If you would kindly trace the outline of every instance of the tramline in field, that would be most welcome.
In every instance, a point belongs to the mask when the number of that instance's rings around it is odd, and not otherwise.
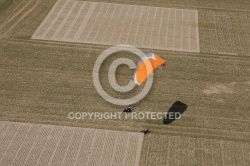
[[[0,160],[1,165],[10,165],[11,163],[14,165],[104,165],[108,166],[112,165],[127,166],[138,166],[140,158],[143,139],[143,134],[141,133],[127,132],[95,129],[71,127],[32,124],[9,122],[0,122],[1,143]]]
[[[91,2],[68,0],[58,0],[50,12],[33,35],[32,39],[72,42],[109,45],[126,44],[132,45],[137,47],[158,49],[193,52],[199,52],[198,17],[198,10],[193,10],[155,7],[107,3]]]

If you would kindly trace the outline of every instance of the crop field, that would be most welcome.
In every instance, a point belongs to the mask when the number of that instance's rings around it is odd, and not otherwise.
[[[144,52],[155,52],[167,61],[166,66],[161,70],[157,70],[154,75],[154,84],[146,98],[131,106],[135,112],[167,112],[175,101],[181,101],[187,105],[187,109],[179,119],[168,125],[163,124],[163,120],[147,119],[70,119],[68,115],[72,112],[121,112],[125,107],[112,105],[99,96],[93,84],[92,75],[94,63],[101,53],[111,45],[125,43],[109,43],[101,39],[106,39],[104,31],[110,24],[105,21],[97,21],[90,25],[91,15],[85,27],[95,25],[93,29],[100,28],[100,31],[83,31],[97,37],[88,39],[97,41],[89,41],[85,38],[78,42],[71,42],[66,38],[54,38],[57,34],[70,33],[62,30],[69,25],[68,30],[74,30],[70,19],[63,20],[60,25],[55,25],[54,30],[51,23],[42,38],[36,39],[38,32],[46,22],[59,1],[55,0],[13,0],[12,4],[0,8],[0,126],[0,140],[3,140],[4,132],[3,128],[4,124],[22,124],[16,135],[19,139],[12,142],[16,145],[22,140],[30,125],[40,128],[44,127],[44,133],[48,136],[54,126],[62,131],[63,125],[69,136],[75,129],[84,132],[86,127],[102,133],[107,130],[112,133],[121,133],[127,140],[127,133],[136,133],[141,136],[136,138],[137,142],[143,138],[138,132],[144,128],[149,128],[151,133],[145,135],[143,139],[141,154],[139,165],[144,166],[210,165],[233,165],[246,166],[250,165],[250,54],[250,2],[246,0],[233,1],[213,0],[186,1],[182,0],[161,0],[149,1],[131,0],[77,1],[67,8],[69,13],[84,7],[77,4],[87,5],[106,6],[107,15],[103,14],[98,20],[109,15],[109,11],[115,4],[127,9],[132,6],[135,13],[142,8],[147,8],[159,14],[160,11],[191,12],[198,14],[197,22],[188,25],[180,20],[179,25],[185,25],[198,28],[199,35],[194,36],[199,42],[199,49],[185,50],[171,49],[160,47],[161,42],[157,41],[158,46],[146,43],[146,45],[136,45]],[[133,95],[142,89],[141,85],[129,94],[118,94],[112,88],[107,80],[108,66],[116,59],[120,57],[126,57],[136,61],[137,57],[130,53],[122,52],[111,55],[103,64],[100,78],[104,89],[111,95],[123,98]],[[7,148],[0,142],[1,157],[1,161],[7,164],[13,161],[22,163],[23,159],[17,160],[12,156],[20,153]],[[126,85],[131,78],[133,71],[122,65],[117,71],[117,82]],[[130,32],[129,28],[123,33],[112,30],[111,32],[121,36],[121,42],[127,38],[133,40],[134,36],[126,34]],[[60,159],[67,153],[63,150],[55,161],[59,166],[61,162],[79,162],[75,159],[67,158],[71,161]],[[151,37],[149,33],[158,24],[148,25],[148,31],[138,39]],[[122,25],[134,23],[115,15],[117,20],[127,22]],[[37,162],[49,162],[48,156],[44,152],[43,159]],[[49,40],[45,38],[49,31],[55,31]],[[63,17],[68,18],[74,15],[64,13]],[[69,139],[65,139],[64,145],[68,145]],[[139,16],[132,12],[129,17]],[[17,128],[8,134],[13,135]],[[0,0],[0,5],[7,2]],[[174,21],[174,14],[169,16]],[[60,21],[59,16],[54,21]],[[118,24],[113,29],[120,28]],[[37,133],[36,128],[30,128]],[[133,146],[138,145],[135,140]],[[48,151],[53,151],[51,146]],[[39,155],[38,151],[33,156]],[[85,12],[90,11],[89,7]],[[163,15],[162,19],[167,15]]]
[[[225,140],[212,139],[204,138],[197,138],[181,136],[165,136],[152,134],[147,136],[150,137],[143,143],[147,150],[143,154],[142,158],[145,158],[146,160],[141,161],[141,165],[149,166],[153,165],[157,166],[174,165],[216,165],[220,166],[235,165],[250,165],[249,157],[250,151],[250,146],[248,143]]]
[[[201,42],[201,52],[207,53],[218,54],[235,55],[239,55],[250,56],[250,52],[249,48],[250,44],[250,34],[249,30],[250,26],[249,21],[250,23],[250,18],[248,13],[243,13],[241,12],[237,13],[217,11],[201,11],[200,14],[200,34],[205,36],[200,38],[204,39]]]
[[[24,123],[0,122],[0,128],[1,134],[0,138],[1,142],[0,156],[0,161],[1,165],[80,165],[101,165],[106,166],[115,165],[128,166],[132,165],[137,166],[139,163],[140,156],[143,138],[143,133],[138,133],[103,130],[83,128],[69,127],[46,125],[28,124]]]
[[[144,48],[162,49],[195,52],[199,52],[198,12],[194,10],[185,10],[170,8],[160,8],[143,6],[102,3],[80,1],[70,0],[58,0],[48,15],[31,38],[34,39],[60,41],[82,43],[98,44],[109,45],[126,44]]]

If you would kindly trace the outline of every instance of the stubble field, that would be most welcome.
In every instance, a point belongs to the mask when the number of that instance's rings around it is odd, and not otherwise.
[[[79,165],[83,165],[83,163],[87,165],[101,165],[106,166],[115,165],[128,166],[132,165],[139,166],[140,153],[142,145],[143,137],[143,133],[138,133],[115,131],[83,128],[60,126],[44,125],[24,123],[6,122],[1,122],[0,124],[1,140],[0,146],[1,146],[0,155],[1,153],[0,161],[1,165]]]
[[[17,1],[1,12],[1,16],[17,10],[21,14],[12,13],[11,18],[1,17],[0,34],[0,121],[11,121],[83,127],[137,132],[147,126],[153,133],[144,136],[140,165],[228,165],[250,165],[250,107],[249,103],[250,93],[250,77],[249,40],[250,33],[249,2],[245,1],[234,3],[233,1],[226,4],[222,1],[200,1],[196,3],[192,1],[169,1],[165,2],[159,1],[152,2],[146,1],[107,1],[117,3],[180,8],[198,10],[199,22],[200,53],[191,53],[162,50],[141,49],[145,51],[153,51],[167,60],[167,64],[163,70],[158,70],[155,74],[154,86],[147,97],[133,106],[136,112],[152,111],[157,112],[166,112],[175,101],[181,101],[189,106],[182,118],[169,125],[164,125],[161,120],[93,120],[88,119],[78,120],[71,120],[67,117],[69,112],[84,112],[101,111],[119,112],[124,108],[109,104],[100,97],[93,86],[92,71],[95,60],[108,46],[33,40],[31,38],[56,1],[30,1]],[[118,82],[125,82],[130,79],[132,71],[125,67],[119,70]],[[105,88],[110,94],[117,95],[107,84],[106,78],[108,69],[108,62],[103,67],[101,78]],[[120,56],[133,58],[131,54],[122,53],[112,56],[110,61]],[[37,5],[32,9],[26,4]]]

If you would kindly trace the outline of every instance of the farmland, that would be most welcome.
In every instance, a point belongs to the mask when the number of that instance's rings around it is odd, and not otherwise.
[[[62,1],[57,1],[50,13],[41,24],[32,37],[32,39],[59,41],[82,43],[98,44],[109,45],[126,44],[138,47],[184,51],[199,52],[198,23],[198,12],[194,10],[181,10],[166,8],[162,8],[128,5],[120,5],[109,3],[94,3],[82,1],[75,2],[77,1],[66,0],[68,1],[60,0]]]
[[[101,98],[95,90],[92,79],[93,66],[98,56],[109,46],[89,43],[75,43],[59,41],[48,41],[31,39],[57,0],[41,0],[35,1],[23,0],[17,0],[4,9],[0,8],[0,121],[8,121],[65,126],[91,128],[109,130],[117,130],[127,132],[138,132],[143,128],[148,127],[152,132],[144,136],[140,162],[140,166],[163,165],[250,165],[250,106],[249,102],[250,94],[250,13],[250,5],[247,0],[233,1],[189,1],[167,1],[109,0],[101,2],[116,3],[126,5],[136,5],[167,8],[173,8],[198,11],[199,37],[200,50],[193,52],[182,52],[169,49],[160,49],[154,50],[147,47],[141,48],[145,52],[155,52],[168,61],[163,70],[156,71],[153,86],[146,98],[132,106],[136,112],[166,112],[175,101],[181,101],[189,106],[181,118],[168,125],[164,125],[161,120],[136,120],[114,119],[110,120],[86,119],[73,120],[68,118],[69,112],[101,112],[105,111],[120,112],[124,107],[112,105]],[[113,91],[106,80],[109,63],[120,56],[137,60],[133,55],[123,52],[111,56],[109,60],[103,64],[103,69],[100,78],[105,89],[109,94],[121,97],[127,97]],[[117,81],[126,84],[133,72],[122,66],[118,71]],[[5,2],[0,0],[0,5]],[[135,92],[140,91],[139,87]]]
[[[2,165],[10,165],[11,163],[15,165],[81,165],[85,162],[90,165],[103,165],[107,166],[114,165],[139,165],[140,152],[143,138],[143,133],[136,133],[116,131],[89,129],[78,128],[47,125],[41,125],[21,123],[5,122],[7,123],[0,123],[0,129],[3,134],[1,137],[2,142],[0,152],[1,156],[0,160]],[[12,134],[12,133],[14,133],[14,138]]]

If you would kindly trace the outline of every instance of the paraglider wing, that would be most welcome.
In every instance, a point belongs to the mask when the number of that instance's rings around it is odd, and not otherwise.
[[[162,66],[164,66],[166,61],[160,57],[156,54],[152,53],[146,53],[145,55],[141,57],[137,64],[134,74],[134,80],[135,84],[140,85],[147,79],[147,77],[157,69]],[[148,63],[151,63],[152,67],[153,68],[149,67],[148,66],[148,70],[147,67],[146,67]]]

